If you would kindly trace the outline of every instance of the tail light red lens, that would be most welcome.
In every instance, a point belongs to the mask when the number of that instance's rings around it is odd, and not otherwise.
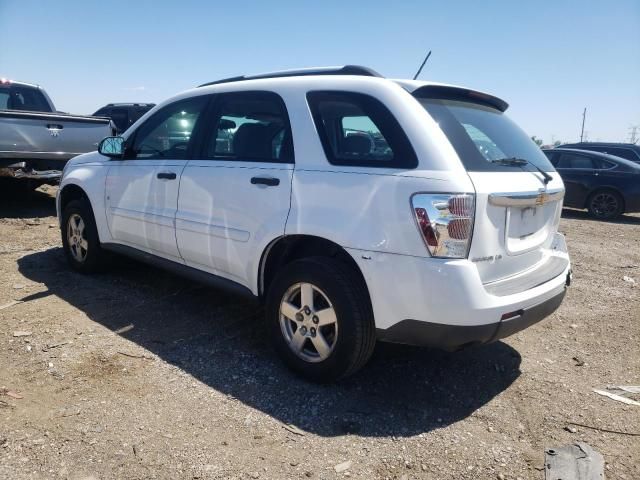
[[[436,233],[432,227],[429,219],[425,209],[423,208],[415,208],[415,212],[419,227],[422,233],[424,239],[428,246],[437,247],[437,242]]]

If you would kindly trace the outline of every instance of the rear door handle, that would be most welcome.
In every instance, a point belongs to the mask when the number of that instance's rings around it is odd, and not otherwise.
[[[172,172],[161,172],[157,174],[157,178],[160,179],[172,180],[176,179],[177,176],[176,173]]]
[[[251,180],[251,184],[256,185],[277,186],[279,185],[280,181],[278,178],[266,177],[252,177]]]

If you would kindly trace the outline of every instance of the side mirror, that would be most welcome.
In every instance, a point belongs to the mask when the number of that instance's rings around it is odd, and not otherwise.
[[[123,157],[125,149],[124,145],[125,141],[123,137],[116,136],[114,137],[106,137],[99,143],[98,148],[98,152],[103,155],[113,158],[119,158]]]

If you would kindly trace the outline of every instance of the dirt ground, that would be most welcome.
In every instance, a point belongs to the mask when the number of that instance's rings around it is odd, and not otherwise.
[[[595,429],[640,434],[640,409],[592,392],[613,385],[640,385],[640,215],[628,215],[614,223],[592,221],[584,212],[565,211],[560,230],[566,234],[574,268],[574,281],[561,308],[548,319],[502,342],[457,353],[379,344],[368,367],[342,384],[322,386],[307,383],[285,371],[265,341],[259,308],[249,302],[128,260],[117,260],[108,274],[82,276],[69,270],[62,253],[51,187],[26,198],[2,185],[0,196],[0,479],[147,479],[247,479],[332,478],[401,479],[544,479],[544,449],[583,440],[605,456],[607,478],[640,479],[640,437]]]

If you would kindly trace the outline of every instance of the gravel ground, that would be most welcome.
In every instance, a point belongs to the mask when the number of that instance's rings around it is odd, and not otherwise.
[[[361,373],[338,385],[320,386],[304,382],[283,369],[265,341],[260,309],[249,302],[128,260],[117,260],[109,273],[87,277],[71,272],[64,261],[55,216],[52,187],[35,193],[28,200],[3,184],[0,193],[0,478],[138,479],[147,478],[194,479],[384,478],[395,479],[544,479],[544,449],[583,440],[605,456],[607,478],[640,479],[640,437],[572,425],[568,422],[627,433],[640,433],[640,408],[597,395],[592,389],[616,385],[640,385],[640,216],[629,215],[614,223],[592,221],[583,212],[565,211],[560,230],[566,234],[574,266],[574,281],[561,308],[547,320],[502,342],[453,354],[425,349],[379,344],[370,364]]]

